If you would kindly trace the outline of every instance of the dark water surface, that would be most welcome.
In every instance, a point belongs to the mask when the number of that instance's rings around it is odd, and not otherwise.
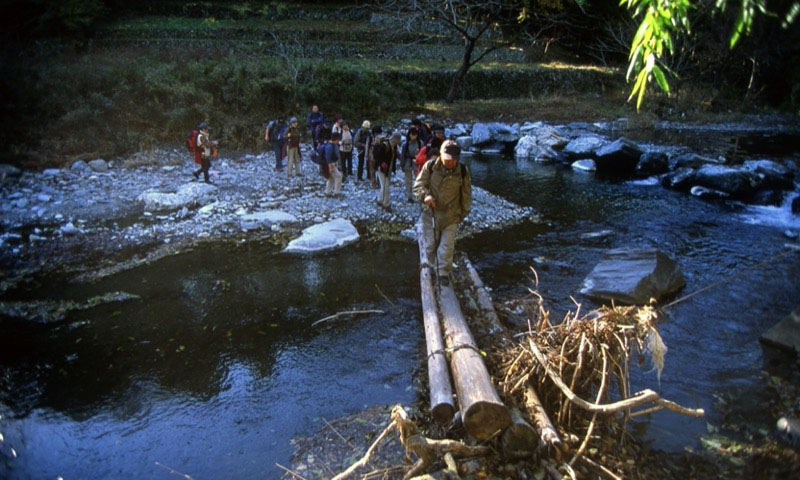
[[[343,250],[315,257],[282,256],[269,244],[218,244],[157,262],[92,285],[71,285],[52,278],[5,298],[82,299],[116,290],[139,294],[143,299],[72,314],[64,322],[45,326],[0,319],[0,426],[6,455],[0,456],[0,477],[13,479],[76,478],[173,478],[168,467],[196,478],[277,478],[281,474],[274,463],[288,464],[292,435],[312,433],[328,419],[356,412],[369,405],[414,401],[412,374],[425,353],[420,315],[416,244],[401,242],[360,243]],[[783,251],[785,228],[800,229],[800,223],[780,208],[748,208],[705,202],[643,182],[604,180],[562,167],[503,159],[471,161],[474,183],[513,201],[539,209],[545,223],[527,223],[502,232],[488,232],[460,242],[485,280],[500,296],[522,294],[529,285],[529,266],[537,267],[541,291],[558,318],[572,305],[571,295],[588,309],[594,305],[577,294],[581,281],[608,249],[619,247],[657,247],[679,261],[686,277],[686,294]],[[734,392],[753,403],[753,416],[764,415],[758,409],[764,356],[757,337],[796,306],[800,297],[800,258],[793,256],[741,274],[731,281],[672,308],[660,331],[669,349],[660,387],[652,371],[635,371],[634,388],[653,387],[675,402],[707,409],[708,419],[689,419],[665,412],[644,420],[656,447],[674,450],[695,444],[709,422],[720,420],[712,406],[714,393]],[[312,328],[314,320],[350,309],[382,309],[388,314],[340,319]],[[580,235],[610,229],[610,235],[592,239]],[[19,457],[8,461],[8,449],[14,447]],[[763,417],[765,428],[771,428],[775,419]],[[378,288],[395,304],[385,301]]]

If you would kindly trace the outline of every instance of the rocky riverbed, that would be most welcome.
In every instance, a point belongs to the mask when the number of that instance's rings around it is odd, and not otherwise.
[[[413,226],[420,211],[419,203],[407,203],[401,173],[392,177],[392,212],[385,212],[375,204],[378,191],[348,178],[339,197],[323,196],[324,182],[316,165],[307,160],[310,146],[303,148],[302,177],[289,179],[285,172],[276,172],[272,153],[222,156],[212,163],[210,185],[195,180],[191,174],[195,167],[188,153],[180,150],[159,150],[108,161],[74,162],[70,168],[23,171],[5,165],[1,172],[0,258],[3,266],[2,291],[6,291],[20,280],[38,272],[62,270],[84,281],[97,279],[131,267],[197,246],[203,242],[223,240],[243,242],[252,240],[271,241],[283,247],[306,227],[339,218],[352,222],[361,235],[370,238],[399,236]],[[461,234],[466,235],[489,229],[497,229],[536,216],[531,209],[520,207],[473,186],[473,210],[462,227]]]

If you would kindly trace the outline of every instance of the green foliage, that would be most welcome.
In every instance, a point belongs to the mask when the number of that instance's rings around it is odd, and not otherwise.
[[[640,108],[648,83],[655,79],[658,86],[669,94],[669,85],[666,74],[671,73],[663,62],[664,55],[674,53],[675,36],[692,34],[689,19],[689,12],[697,6],[692,0],[621,0],[619,4],[627,6],[634,18],[641,17],[641,23],[631,43],[627,76],[628,81],[635,77],[629,100],[636,97],[637,110]],[[754,21],[757,14],[776,17],[778,15],[768,10],[766,0],[740,0],[740,7],[729,42],[729,48],[735,47],[743,35],[749,35]],[[784,28],[794,21],[800,8],[800,2],[794,1],[783,17]],[[729,0],[716,0],[715,8],[721,12],[725,11]]]

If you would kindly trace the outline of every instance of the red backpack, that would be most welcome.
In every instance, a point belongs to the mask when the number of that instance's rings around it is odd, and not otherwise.
[[[190,152],[194,154],[194,162],[200,165],[201,161],[201,151],[196,144],[197,138],[200,132],[196,128],[190,132],[186,138],[185,143],[187,148]]]
[[[417,167],[416,171],[416,175],[418,176],[423,167],[428,160],[427,155],[428,146],[424,146],[420,148],[415,158],[415,162]]]

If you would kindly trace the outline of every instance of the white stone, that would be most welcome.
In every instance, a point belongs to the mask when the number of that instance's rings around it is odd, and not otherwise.
[[[44,175],[55,176],[62,174],[60,169],[45,169],[43,172]]]
[[[73,235],[83,233],[83,230],[74,226],[75,225],[71,222],[66,223],[68,224],[63,225],[60,229],[61,233],[65,235]]]
[[[70,169],[74,171],[78,171],[83,172],[91,170],[89,166],[86,162],[82,160],[77,160],[71,165]]]
[[[47,194],[43,193],[39,193],[37,196],[37,199],[42,202],[48,202],[51,200],[51,196]]]
[[[240,219],[240,225],[243,230],[248,230],[277,225],[282,223],[293,222],[297,222],[297,218],[289,213],[277,210],[266,210],[268,211],[258,212],[242,215]]]
[[[176,193],[146,192],[137,197],[137,201],[144,204],[145,210],[150,211],[165,211],[176,210],[185,207],[191,207],[205,205],[212,202],[215,198],[218,190],[215,186],[204,183],[189,183],[181,186]]]
[[[284,250],[284,252],[291,253],[312,253],[336,249],[354,242],[359,239],[359,234],[353,225],[347,220],[339,218],[320,224],[315,225],[305,229],[300,237],[291,241]]]
[[[571,166],[574,170],[589,172],[593,172],[597,170],[596,169],[595,161],[591,159],[582,159],[584,160],[579,160],[572,163]]]

